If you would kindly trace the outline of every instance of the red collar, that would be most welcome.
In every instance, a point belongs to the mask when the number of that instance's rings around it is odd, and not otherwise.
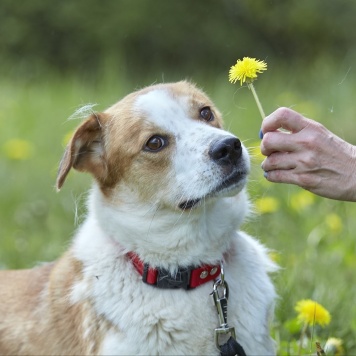
[[[169,271],[159,268],[152,268],[147,264],[141,261],[135,253],[129,251],[128,255],[137,271],[142,277],[143,282],[160,288],[169,289],[173,289],[182,288],[187,290],[195,288],[207,282],[215,279],[220,275],[221,271],[220,265],[205,265],[198,267],[180,267],[175,276],[172,276]]]

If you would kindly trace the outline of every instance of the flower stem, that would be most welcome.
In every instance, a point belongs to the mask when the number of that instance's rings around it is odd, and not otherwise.
[[[263,109],[260,101],[257,94],[255,89],[253,85],[253,83],[247,83],[248,88],[250,89],[253,95],[256,102],[258,108],[262,118],[262,121],[266,116]]]
[[[308,323],[305,323],[303,326],[300,337],[299,345],[298,356],[301,356],[302,355],[302,351],[304,339],[307,329],[308,325]]]

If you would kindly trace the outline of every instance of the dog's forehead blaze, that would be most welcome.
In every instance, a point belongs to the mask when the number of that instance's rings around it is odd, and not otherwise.
[[[137,93],[138,94],[135,101],[135,108],[143,113],[156,124],[161,127],[171,128],[170,124],[180,119],[191,119],[202,122],[200,114],[201,108],[210,107],[214,114],[214,120],[207,124],[218,128],[222,128],[223,124],[222,118],[220,112],[206,94],[191,83],[183,81],[171,84],[161,84],[146,88],[142,91]]]

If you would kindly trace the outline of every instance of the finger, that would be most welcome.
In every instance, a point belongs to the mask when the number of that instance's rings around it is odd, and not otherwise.
[[[266,132],[275,131],[281,128],[293,132],[298,132],[310,124],[310,120],[306,118],[297,112],[290,109],[282,107],[278,109],[268,116],[263,120],[261,129],[264,135]]]
[[[264,172],[264,176],[268,181],[276,183],[282,183],[293,184],[298,185],[298,181],[293,169],[289,169],[291,170],[274,170],[266,172]]]
[[[261,153],[266,156],[268,156],[275,152],[291,152],[296,151],[298,147],[295,141],[294,135],[289,134],[285,132],[275,131],[273,132],[269,132],[265,133],[261,142]]]
[[[296,168],[296,161],[297,160],[293,159],[293,155],[288,153],[289,152],[276,152],[274,153],[273,153],[269,156],[262,162],[261,167],[264,171],[281,170],[288,170]]]

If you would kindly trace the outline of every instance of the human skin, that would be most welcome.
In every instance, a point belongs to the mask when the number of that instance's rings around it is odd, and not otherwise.
[[[297,185],[318,195],[328,198],[347,201],[356,201],[356,147],[340,138],[327,129],[321,124],[305,117],[291,109],[282,107],[275,111],[263,120],[261,130],[263,134],[261,145],[261,151],[266,157],[261,166],[265,172],[265,176],[268,181],[279,183],[289,183]]]

